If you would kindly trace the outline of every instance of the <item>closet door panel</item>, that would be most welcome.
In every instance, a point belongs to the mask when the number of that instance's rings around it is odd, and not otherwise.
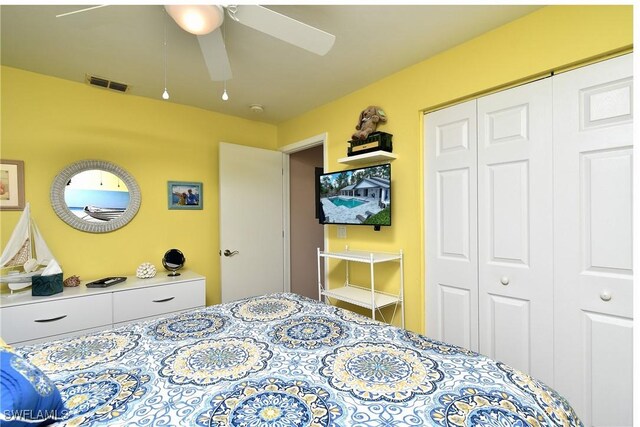
[[[472,312],[470,304],[472,297],[471,290],[458,287],[449,286],[442,283],[438,283],[436,300],[439,304],[438,311],[440,315],[438,319],[438,323],[439,329],[434,332],[438,340],[450,343],[454,343],[465,348],[471,348],[473,344],[471,338],[471,329],[472,323],[478,323],[475,319],[470,318]],[[477,308],[472,311],[477,313]],[[457,283],[453,279],[452,283]]]
[[[617,148],[616,149],[600,150],[581,154],[580,177],[582,187],[580,191],[582,200],[580,208],[585,220],[582,232],[584,245],[582,262],[584,270],[598,273],[610,272],[608,273],[632,274],[632,237],[631,233],[632,217],[631,197],[632,193],[632,148]],[[611,187],[615,187],[617,191],[611,191]]]
[[[586,426],[632,426],[632,313],[633,309],[632,232],[632,143],[632,56],[627,55],[558,75],[554,79],[554,220],[556,229],[554,245],[556,319],[555,337],[556,389],[570,401]]]
[[[491,347],[490,351],[493,358],[513,366],[518,366],[530,368],[531,364],[530,349],[530,302],[517,298],[494,295],[489,295],[489,301],[490,307],[489,325]]]
[[[584,396],[593,408],[591,412],[587,410],[587,414],[582,420],[586,425],[597,426],[631,426],[631,398],[633,390],[632,353],[632,320],[593,312],[583,312],[583,327],[584,353],[582,362],[586,368],[586,376],[583,380],[585,387],[582,391]]]
[[[477,206],[476,158],[477,137],[475,100],[425,115],[424,121],[425,135],[425,209],[426,215],[425,232],[426,252],[425,256],[426,274],[426,332],[430,337],[477,351],[478,347],[477,252],[477,228],[476,224]]]
[[[457,259],[465,261],[469,261],[469,202],[469,178],[469,168],[461,168],[437,172],[437,191],[439,215],[438,256],[443,259]]]
[[[523,266],[527,266],[529,262],[528,252],[529,248],[529,174],[528,161],[520,161],[487,165],[486,170],[488,181],[487,189],[488,193],[484,202],[488,203],[487,210],[487,218],[489,230],[487,230],[488,242],[488,263],[495,265],[504,263]]]
[[[478,99],[478,224],[480,352],[498,360],[502,360],[552,385],[553,381],[553,320],[552,213],[552,198],[551,81],[546,79]]]

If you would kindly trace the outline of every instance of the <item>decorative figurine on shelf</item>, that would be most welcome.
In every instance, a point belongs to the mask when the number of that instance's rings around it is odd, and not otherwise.
[[[376,131],[378,124],[383,123],[387,121],[387,117],[384,111],[378,106],[369,106],[361,112],[356,127],[357,132],[352,135],[352,140],[348,141],[349,146],[347,153],[348,157],[382,150],[383,151],[392,152],[392,135],[384,132]]]
[[[156,267],[152,264],[148,262],[144,262],[139,266],[138,267],[136,271],[136,275],[137,277],[142,279],[151,278],[155,276],[156,274]]]
[[[385,113],[379,106],[369,106],[361,112],[356,127],[357,132],[352,135],[352,140],[365,140],[371,133],[376,131],[378,123],[388,121]]]

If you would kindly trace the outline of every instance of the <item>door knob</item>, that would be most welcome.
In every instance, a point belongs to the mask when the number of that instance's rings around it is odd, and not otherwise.
[[[225,249],[223,253],[225,255],[223,256],[230,257],[236,255],[240,252],[236,250],[232,251]]]
[[[506,276],[502,276],[500,280],[501,284],[506,286],[507,285],[510,283],[509,278]]]
[[[607,290],[603,290],[600,295],[601,300],[606,302],[610,301],[612,297],[611,293]]]

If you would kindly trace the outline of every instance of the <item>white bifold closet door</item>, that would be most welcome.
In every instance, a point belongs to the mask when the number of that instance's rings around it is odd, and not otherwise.
[[[553,310],[552,195],[553,183],[552,179],[551,80],[546,79],[487,96],[478,99],[478,216],[479,316],[480,352],[530,374],[548,383],[553,384]]]
[[[632,328],[633,318],[632,225],[632,194],[633,118],[632,55],[620,57],[554,76],[554,196],[555,210],[554,223],[556,231],[554,240],[556,381],[554,387],[571,402],[586,426],[632,426]]]
[[[632,174],[633,152],[632,55],[625,55],[430,113],[425,116],[425,219],[426,316],[428,336],[473,349],[528,373],[541,380],[567,398],[586,426],[632,426],[633,325]]]
[[[425,115],[425,139],[430,142],[425,145],[425,172],[426,252],[426,279],[427,283],[426,316],[427,336],[476,351],[478,350],[478,271],[477,248],[477,147],[476,100],[464,103]]]
[[[427,193],[425,197],[426,226],[427,336],[475,350],[550,382],[553,378],[553,328],[552,211],[551,81],[544,80],[436,111],[425,116],[425,186]]]

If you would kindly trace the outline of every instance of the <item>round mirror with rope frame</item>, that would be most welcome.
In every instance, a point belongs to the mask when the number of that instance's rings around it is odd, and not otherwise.
[[[84,160],[72,164],[64,168],[55,178],[51,186],[50,197],[52,208],[63,221],[74,228],[82,231],[94,233],[102,233],[114,231],[128,224],[138,212],[141,202],[140,188],[132,175],[119,166],[109,162],[98,160]],[[104,180],[108,179],[117,183],[112,191],[106,190],[101,193],[105,196],[111,196],[112,203],[118,206],[102,206],[90,204],[87,200],[88,195],[101,195],[99,187],[89,187],[85,185],[77,189],[79,194],[70,207],[67,202],[71,195],[66,192],[72,188],[73,180],[88,174],[96,176],[101,188]],[[78,204],[83,206],[74,206]]]

